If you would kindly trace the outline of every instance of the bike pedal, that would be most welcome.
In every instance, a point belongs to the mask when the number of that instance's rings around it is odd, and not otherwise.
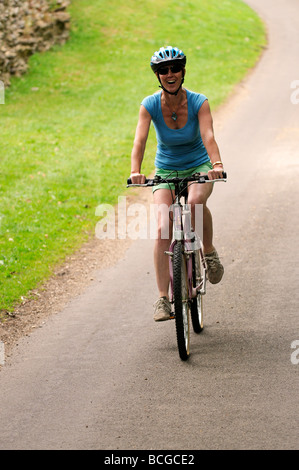
[[[164,254],[168,255],[172,257],[173,256],[173,252],[168,251],[164,251]]]
[[[171,314],[169,318],[171,320],[173,320],[175,318],[174,314]]]

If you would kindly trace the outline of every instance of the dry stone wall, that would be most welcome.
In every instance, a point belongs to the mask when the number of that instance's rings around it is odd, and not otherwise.
[[[0,0],[0,79],[7,87],[10,83],[10,78],[12,75],[19,76],[26,72],[28,67],[28,57],[36,52],[46,51],[55,44],[62,44],[69,38],[70,20],[70,16],[67,9],[71,0]]]

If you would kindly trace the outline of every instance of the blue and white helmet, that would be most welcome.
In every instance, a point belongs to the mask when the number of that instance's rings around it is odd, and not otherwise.
[[[166,63],[171,64],[175,62],[181,62],[183,68],[186,63],[186,57],[182,50],[178,49],[177,47],[167,46],[166,48],[162,47],[157,51],[152,56],[150,64],[153,71],[155,72],[162,66]]]

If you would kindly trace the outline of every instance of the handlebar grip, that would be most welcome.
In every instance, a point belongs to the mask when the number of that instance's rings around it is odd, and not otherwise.
[[[127,185],[132,185],[133,184],[131,178],[128,178],[127,181]],[[147,179],[145,179],[145,182],[142,184],[146,184],[150,181]]]
[[[209,178],[207,174],[203,174],[202,176],[201,174],[201,178],[204,178],[204,180],[209,181]],[[222,172],[223,179],[227,179],[227,174],[226,172]]]

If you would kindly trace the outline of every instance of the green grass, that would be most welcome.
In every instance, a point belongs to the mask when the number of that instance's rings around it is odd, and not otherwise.
[[[130,170],[130,156],[140,103],[143,97],[158,90],[156,79],[149,66],[150,56],[162,45],[176,45],[183,49],[187,57],[186,88],[207,94],[213,110],[221,103],[255,63],[265,42],[265,35],[262,23],[252,11],[239,0],[146,0],[132,0],[127,4],[118,0],[73,0],[70,9],[72,20],[71,38],[66,45],[31,57],[29,72],[21,78],[12,79],[12,85],[6,92],[4,105],[0,105],[1,121],[0,166],[0,311],[12,310],[17,302],[51,274],[53,267],[78,247],[93,233],[97,220],[95,209],[101,203],[116,204],[118,196],[125,190],[125,182]],[[155,136],[151,130],[143,169],[147,173],[153,169],[153,158],[155,150]]]

